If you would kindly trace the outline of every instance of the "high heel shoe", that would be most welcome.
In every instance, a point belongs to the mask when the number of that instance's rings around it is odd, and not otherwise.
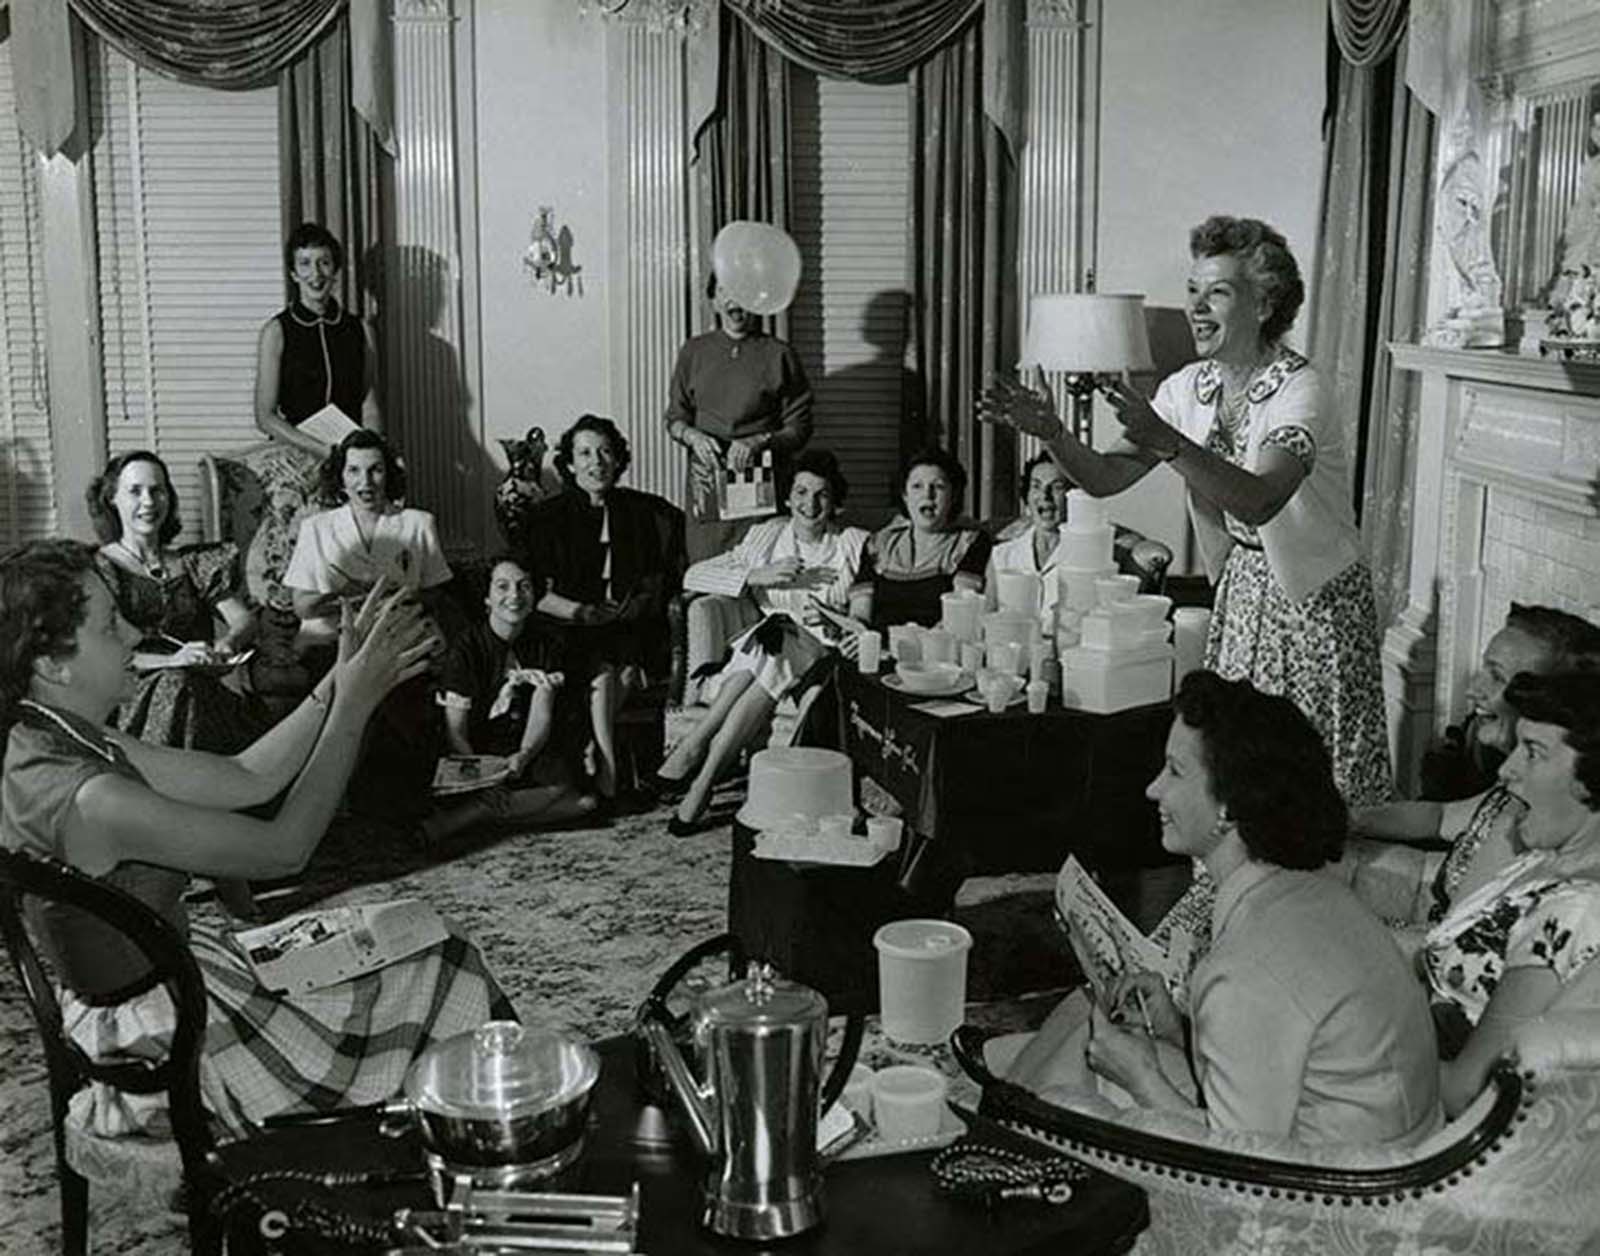
[[[691,784],[691,778],[677,778],[664,776],[658,771],[652,771],[643,777],[641,784],[655,799],[661,802],[677,802],[686,794]]]
[[[687,838],[717,828],[720,822],[711,818],[706,812],[689,821],[684,821],[675,813],[668,818],[667,830],[670,835],[677,838]]]

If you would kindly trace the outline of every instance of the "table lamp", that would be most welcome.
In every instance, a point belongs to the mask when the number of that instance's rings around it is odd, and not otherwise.
[[[1020,366],[1039,366],[1048,371],[1065,373],[1064,387],[1073,400],[1070,425],[1074,435],[1088,443],[1092,436],[1091,399],[1101,375],[1154,369],[1141,294],[1064,293],[1035,295],[1030,299],[1029,322]]]

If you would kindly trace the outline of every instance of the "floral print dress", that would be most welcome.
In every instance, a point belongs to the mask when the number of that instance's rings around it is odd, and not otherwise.
[[[1600,868],[1578,866],[1545,852],[1534,852],[1520,858],[1454,906],[1450,913],[1429,931],[1419,961],[1435,1000],[1456,1004],[1472,1025],[1477,1023],[1507,970],[1520,967],[1548,968],[1563,984],[1600,952]]]

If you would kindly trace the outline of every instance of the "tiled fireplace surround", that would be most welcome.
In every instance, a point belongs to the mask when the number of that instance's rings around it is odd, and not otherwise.
[[[1390,346],[1398,366],[1420,374],[1419,427],[1413,497],[1414,512],[1408,605],[1384,637],[1384,670],[1390,729],[1403,791],[1415,789],[1414,770],[1427,740],[1464,713],[1466,680],[1512,601],[1554,605],[1600,622],[1600,365],[1579,365],[1491,350],[1461,350],[1394,344]]]

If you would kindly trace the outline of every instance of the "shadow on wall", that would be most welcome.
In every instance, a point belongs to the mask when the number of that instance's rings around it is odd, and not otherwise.
[[[30,513],[48,513],[52,487],[48,479],[33,474],[33,468],[43,465],[24,440],[0,441],[0,548],[8,549],[46,534],[41,528],[28,526]],[[29,505],[37,498],[43,498],[44,512],[30,512]]]
[[[832,450],[838,458],[850,486],[845,519],[849,524],[874,529],[885,523],[899,510],[898,466],[902,455],[902,434],[909,417],[919,407],[915,376],[904,363],[909,295],[902,289],[886,289],[873,294],[862,307],[858,339],[871,350],[871,358],[834,370],[813,382],[816,423],[810,446]]]
[[[490,537],[489,504],[502,471],[485,445],[481,416],[473,421],[470,396],[457,347],[442,333],[456,289],[446,258],[420,245],[379,245],[368,252],[362,269],[377,342],[383,355],[382,401],[388,434],[407,458],[411,504],[436,514],[446,546],[481,546]]]

